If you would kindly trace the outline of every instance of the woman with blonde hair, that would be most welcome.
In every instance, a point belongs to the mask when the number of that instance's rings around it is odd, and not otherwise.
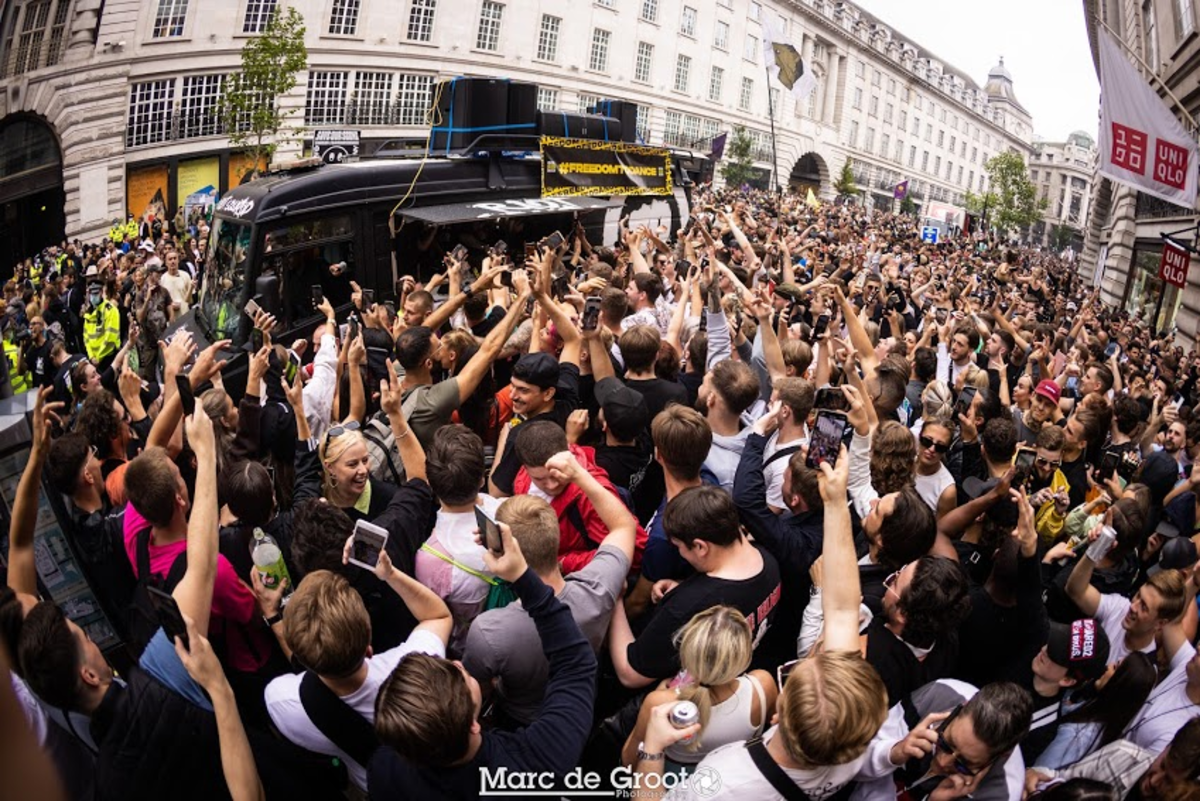
[[[726,744],[740,742],[760,733],[773,714],[778,693],[774,678],[767,671],[757,670],[747,673],[753,652],[750,626],[742,614],[730,606],[715,606],[697,614],[674,635],[673,642],[679,654],[681,671],[674,679],[663,682],[643,700],[637,723],[622,749],[622,763],[628,766],[636,765],[638,744],[643,740],[652,710],[660,704],[687,701],[697,704],[701,732],[689,742],[672,744],[665,752],[669,762],[678,765],[696,765],[709,752]]]
[[[366,442],[358,421],[352,419],[329,429],[319,446],[319,456],[323,471],[323,494],[328,502],[342,509],[352,520],[373,519],[384,511],[397,489],[396,485],[378,481],[371,476],[371,464]]]

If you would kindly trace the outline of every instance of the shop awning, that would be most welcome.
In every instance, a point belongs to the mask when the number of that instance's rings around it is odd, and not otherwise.
[[[582,196],[578,197],[532,198],[514,198],[409,208],[401,210],[398,214],[401,218],[442,225],[492,219],[597,211],[622,206],[625,199],[618,197],[612,199]]]

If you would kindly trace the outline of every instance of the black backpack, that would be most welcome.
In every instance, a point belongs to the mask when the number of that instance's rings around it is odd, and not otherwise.
[[[186,549],[177,556],[166,575],[151,573],[149,550],[151,531],[149,526],[138,533],[136,543],[137,569],[137,581],[127,615],[128,645],[133,654],[135,660],[139,658],[160,626],[157,614],[151,601],[147,588],[152,586],[170,594],[187,572],[187,556]]]

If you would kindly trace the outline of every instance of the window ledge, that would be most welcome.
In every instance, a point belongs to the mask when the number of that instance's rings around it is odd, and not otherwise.
[[[552,60],[541,59],[536,57],[531,59],[531,63],[547,66],[556,67],[560,67],[562,66],[558,61]]]
[[[596,70],[589,68],[585,68],[583,71],[588,74],[606,77],[606,78],[611,77],[610,73],[606,70]]]
[[[336,34],[326,33],[319,36],[321,40],[351,41],[366,42],[365,37],[357,34]]]
[[[151,37],[145,40],[142,44],[149,45],[161,45],[177,43],[191,43],[192,37],[188,35],[175,37]]]
[[[495,57],[499,57],[505,55],[498,49],[494,50],[490,50],[473,47],[469,49],[470,53]]]

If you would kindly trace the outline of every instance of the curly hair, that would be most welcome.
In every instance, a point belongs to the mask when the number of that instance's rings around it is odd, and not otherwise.
[[[120,434],[121,417],[114,411],[115,396],[106,389],[99,389],[87,396],[76,418],[76,430],[86,436],[90,444],[96,448],[100,457],[104,458],[110,456],[111,444]]]
[[[870,466],[871,483],[878,494],[883,495],[899,491],[914,483],[915,460],[917,455],[915,441],[910,431],[897,421],[885,421],[876,432],[871,445]]]
[[[905,616],[903,638],[906,643],[919,648],[930,648],[937,641],[953,635],[969,614],[971,608],[967,576],[958,562],[942,556],[924,556],[917,562],[911,582],[900,597],[898,606]]]

